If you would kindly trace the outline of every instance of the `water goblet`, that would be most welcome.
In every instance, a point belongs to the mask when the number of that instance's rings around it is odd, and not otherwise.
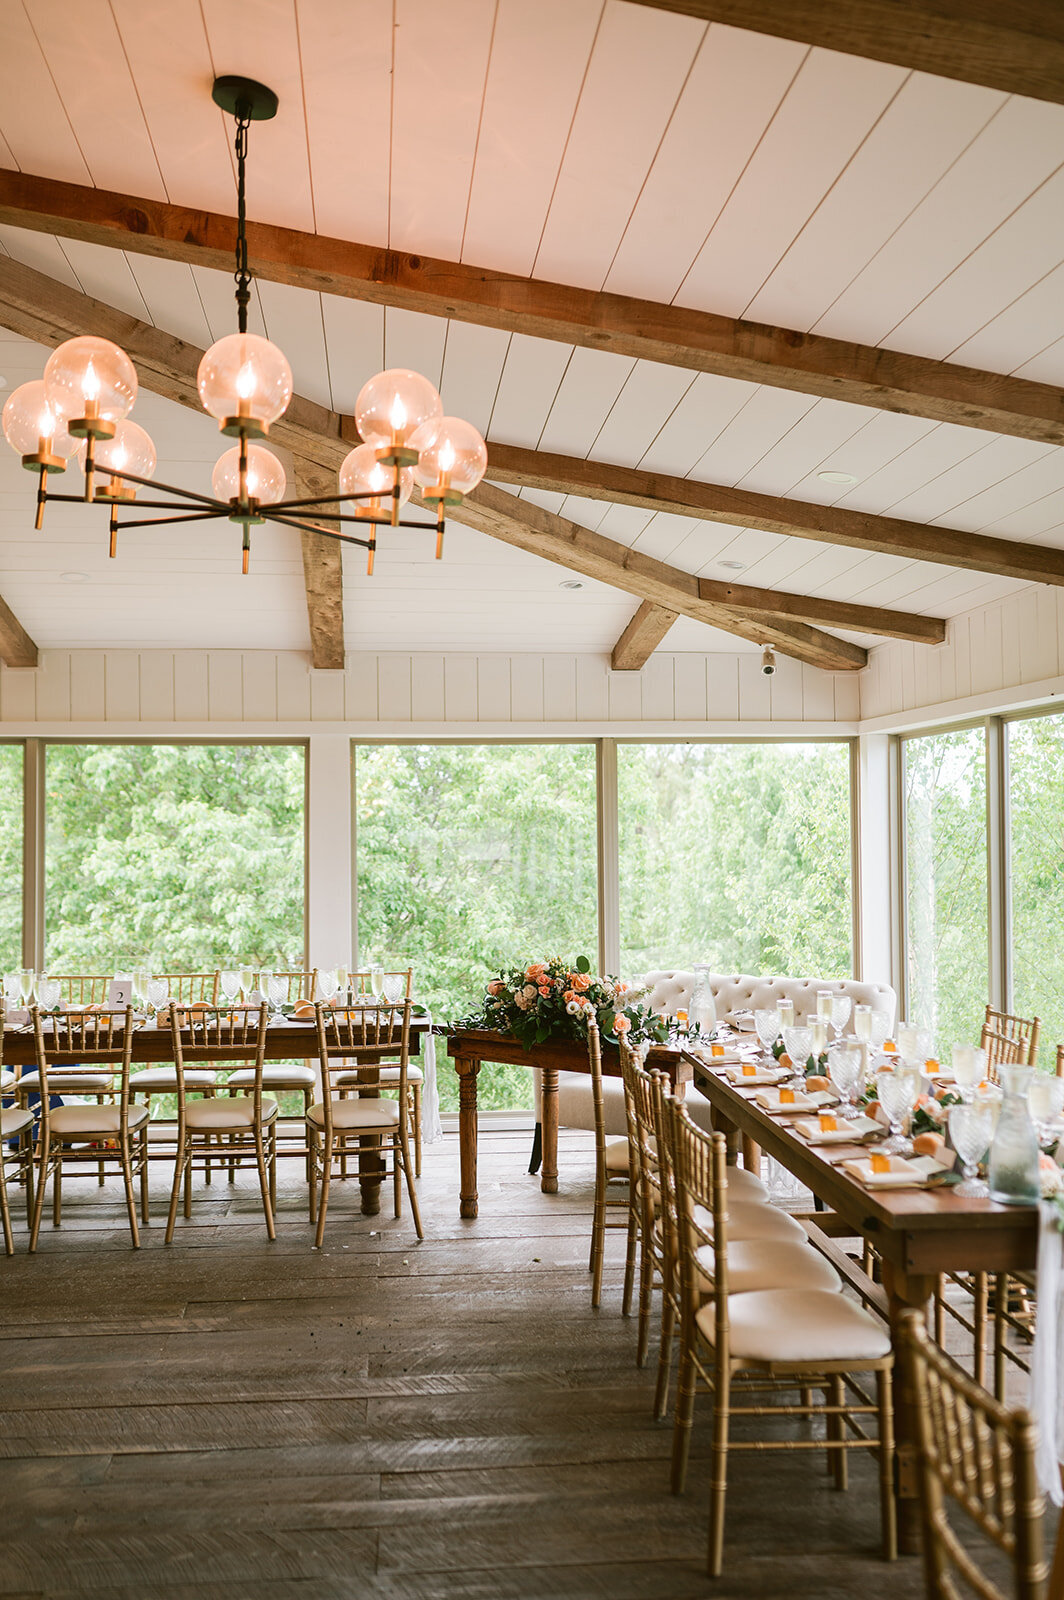
[[[830,1023],[837,1043],[841,1038],[846,1025],[850,1018],[852,1007],[852,1001],[850,997],[845,995],[835,995],[832,999],[830,1015]]]
[[[986,1062],[986,1050],[981,1047],[955,1044],[952,1048],[952,1063],[955,1082],[963,1100],[970,1101],[973,1097],[977,1086],[982,1080],[985,1074]]]
[[[918,1073],[902,1068],[880,1070],[875,1076],[879,1101],[888,1119],[891,1136],[883,1146],[884,1152],[903,1156],[912,1154],[912,1142],[903,1133],[904,1122],[913,1110],[919,1094],[920,1080]]]
[[[780,1015],[777,1008],[767,1008],[755,1010],[754,1017],[757,1036],[763,1051],[766,1055],[770,1055],[774,1044],[780,1033]]]
[[[870,1031],[870,1042],[874,1051],[881,1050],[890,1035],[891,1019],[890,1013],[882,1010],[873,1009],[871,1018]]]
[[[388,973],[383,977],[382,990],[384,1000],[388,1005],[395,1006],[405,997],[406,985],[406,978],[405,973]]]
[[[243,1001],[247,1003],[254,988],[255,973],[252,964],[241,964],[238,970],[239,987]]]
[[[785,1026],[782,1031],[785,1049],[792,1062],[794,1072],[797,1077],[804,1079],[807,1061],[813,1050],[813,1030],[811,1026]]]
[[[19,991],[22,1007],[28,1007],[33,997],[36,975],[33,968],[18,968]]]
[[[284,975],[272,973],[262,975],[265,981],[263,988],[264,997],[272,1008],[275,1019],[283,1014],[282,1009],[288,998],[288,979]]]
[[[20,996],[20,980],[18,971],[14,970],[4,974],[3,981],[3,989],[6,1006],[10,1009],[17,1008]]]
[[[978,1164],[986,1152],[993,1136],[994,1122],[991,1108],[975,1101],[950,1107],[948,1122],[951,1141],[963,1165],[964,1181],[953,1190],[959,1197],[986,1198],[990,1192],[988,1184],[977,1177]]]
[[[339,991],[340,987],[336,971],[331,969],[318,972],[318,986],[320,998],[328,1004]]]
[[[1029,1085],[1027,1098],[1030,1114],[1035,1123],[1040,1145],[1048,1143],[1053,1136],[1050,1125],[1058,1119],[1064,1109],[1064,1080],[1054,1073],[1036,1072]]]
[[[164,978],[153,977],[149,981],[147,988],[147,998],[149,1006],[156,1014],[170,997],[170,989],[169,982]]]
[[[828,1070],[831,1081],[839,1093],[841,1101],[841,1116],[846,1120],[853,1120],[861,1114],[857,1104],[857,1091],[862,1069],[863,1053],[860,1044],[856,1043],[835,1043],[828,1050]]]
[[[37,981],[37,987],[38,1003],[41,1010],[46,1012],[55,1010],[59,1004],[61,992],[61,984],[59,978],[53,978],[42,972]]]
[[[919,1030],[915,1024],[903,1022],[898,1027],[896,1038],[899,1053],[903,1062],[909,1066],[913,1065],[919,1060]]]
[[[232,968],[220,971],[219,976],[219,985],[222,997],[226,1004],[232,1005],[241,991],[241,974],[238,969]]]

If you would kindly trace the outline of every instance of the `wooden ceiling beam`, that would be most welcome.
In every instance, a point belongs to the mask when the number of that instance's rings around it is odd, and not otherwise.
[[[771,496],[740,489],[527,449],[489,441],[489,470],[494,481],[570,494],[732,525],[1008,577],[1020,581],[1064,585],[1064,551],[1057,547],[1032,544],[798,500]]]
[[[344,636],[342,544],[325,533],[300,530],[311,647],[312,666],[325,670],[343,670],[345,665],[345,643]],[[293,460],[293,497],[304,498],[335,493],[335,473],[297,456]],[[327,529],[339,530],[340,523],[324,517],[315,516],[313,520]]]
[[[1053,386],[864,345],[718,315],[704,311],[515,276],[503,272],[257,223],[248,223],[250,267],[263,279],[748,381],[1053,444],[1064,444],[1064,391]],[[234,218],[0,169],[0,223],[231,272],[236,227]]]
[[[38,666],[38,648],[7,603],[0,596],[0,660],[5,666],[13,668],[34,668]]]
[[[1025,0],[1021,6],[1006,6],[998,0],[845,0],[736,0],[638,0],[654,8],[813,45],[1024,96],[1064,103],[1064,11],[1057,0]]]
[[[677,619],[677,612],[649,601],[642,601],[612,650],[611,664],[614,671],[640,671]]]

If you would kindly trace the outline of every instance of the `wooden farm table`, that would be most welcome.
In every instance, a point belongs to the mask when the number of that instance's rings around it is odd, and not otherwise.
[[[542,1168],[541,1189],[548,1193],[557,1193],[558,1071],[590,1072],[587,1046],[573,1040],[548,1043],[525,1050],[516,1039],[487,1030],[463,1030],[450,1033],[447,1048],[459,1078],[460,1113],[459,1120],[461,1173],[460,1216],[470,1219],[478,1215],[477,1168],[477,1080],[482,1062],[520,1065],[542,1070]],[[666,1046],[653,1046],[647,1060],[648,1069],[667,1071],[673,1088],[681,1093],[692,1078],[691,1062],[681,1051]],[[620,1078],[621,1072],[618,1048],[604,1041],[602,1045],[602,1075]]]
[[[724,1133],[734,1129],[754,1141],[811,1189],[854,1233],[870,1241],[880,1257],[895,1349],[901,1312],[914,1306],[926,1314],[938,1273],[981,1270],[993,1273],[1034,1268],[1037,1253],[1038,1217],[1037,1207],[1008,1207],[984,1200],[959,1197],[949,1189],[870,1191],[835,1164],[839,1156],[867,1154],[862,1146],[831,1146],[832,1161],[796,1134],[787,1119],[772,1116],[754,1104],[754,1090],[741,1091],[721,1073],[692,1055],[694,1083],[714,1106],[714,1120]],[[899,1536],[902,1549],[911,1553],[919,1547],[919,1517],[916,1497],[913,1399],[900,1364],[895,1387]]]
[[[265,1047],[265,1060],[318,1060],[318,1038],[313,1019],[267,1028]],[[373,1134],[360,1139],[359,1174],[362,1214],[379,1215],[381,1186],[385,1174],[384,1163],[379,1153],[380,1135]],[[140,1027],[135,1030],[131,1058],[136,1065],[167,1063],[174,1058],[170,1030]],[[3,1030],[3,1064],[9,1067],[36,1066],[35,1044],[32,1031],[8,1028]],[[421,1017],[410,1019],[409,1052],[412,1057],[420,1054],[422,1037],[429,1029],[430,1023]],[[360,1047],[360,1060],[369,1066],[396,1055],[394,1047],[375,1052]],[[376,1091],[368,1084],[363,1092],[371,1097]]]

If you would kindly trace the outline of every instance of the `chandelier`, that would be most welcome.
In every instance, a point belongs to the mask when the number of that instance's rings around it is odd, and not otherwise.
[[[456,506],[481,481],[487,466],[486,446],[478,431],[463,419],[444,416],[440,394],[424,376],[406,369],[385,370],[365,383],[356,401],[355,418],[362,441],[340,464],[338,494],[286,500],[286,475],[279,458],[261,443],[292,400],[293,382],[290,364],[278,346],[246,329],[251,286],[246,233],[245,174],[249,125],[275,116],[279,102],[272,90],[248,78],[227,76],[214,81],[213,101],[234,117],[237,178],[236,302],[238,331],[215,342],[200,361],[196,384],[203,408],[217,419],[222,434],[238,442],[219,457],[212,474],[212,497],[153,481],[157,452],[147,432],[128,418],[139,389],[134,364],[120,346],[97,336],[77,336],[58,346],[47,360],[42,379],[23,384],[11,393],[2,411],[3,435],[38,479],[35,527],[41,529],[47,502],[102,503],[109,507],[110,555],[115,557],[119,530],[225,519],[242,526],[242,572],[249,572],[250,528],[268,521],[366,548],[368,574],[373,573],[377,526],[412,527],[436,532],[436,559],[441,558],[447,506]],[[55,493],[47,484],[74,457],[84,473],[83,494]],[[400,517],[416,485],[434,521]],[[364,535],[321,527],[302,519],[316,510],[335,522],[365,528]],[[138,490],[153,488],[169,498],[137,499]],[[131,509],[153,512],[150,517],[128,517]]]

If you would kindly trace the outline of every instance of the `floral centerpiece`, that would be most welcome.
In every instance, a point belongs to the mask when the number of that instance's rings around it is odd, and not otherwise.
[[[557,957],[505,969],[490,981],[480,1011],[451,1025],[457,1028],[490,1030],[514,1036],[525,1049],[554,1040],[586,1041],[588,1020],[594,1016],[604,1040],[615,1042],[623,1035],[632,1043],[665,1042],[668,1028],[663,1018],[636,1003],[636,992],[618,978],[591,976],[589,958],[581,955],[571,964]]]

